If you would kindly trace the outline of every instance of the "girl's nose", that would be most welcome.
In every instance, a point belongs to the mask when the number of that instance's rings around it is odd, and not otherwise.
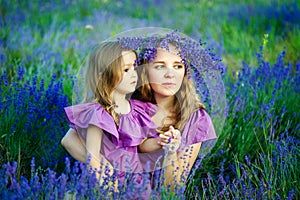
[[[133,77],[137,77],[137,71],[133,68],[131,72],[131,76]]]

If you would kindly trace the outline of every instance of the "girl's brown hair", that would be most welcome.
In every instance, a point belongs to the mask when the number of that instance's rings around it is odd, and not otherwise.
[[[87,63],[87,67],[85,75],[85,89],[84,102],[97,102],[104,107],[107,112],[113,117],[114,121],[118,124],[118,114],[114,111],[115,103],[112,98],[112,93],[117,84],[122,80],[123,71],[122,67],[124,64],[122,57],[122,52],[127,50],[122,48],[122,44],[118,42],[103,42],[96,46],[90,54]]]

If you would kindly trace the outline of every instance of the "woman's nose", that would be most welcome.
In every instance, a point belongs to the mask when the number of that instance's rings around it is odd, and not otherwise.
[[[171,67],[167,67],[164,75],[166,78],[173,78],[175,76],[175,72],[174,71]]]

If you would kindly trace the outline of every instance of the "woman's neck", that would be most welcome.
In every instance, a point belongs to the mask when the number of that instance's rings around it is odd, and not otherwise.
[[[171,96],[165,97],[167,96],[154,95],[156,103],[157,103],[158,108],[163,110],[167,113],[171,112],[171,109],[172,111],[175,95]]]
[[[164,96],[155,95],[155,99],[158,107],[158,109],[155,115],[151,117],[153,118],[152,119],[157,126],[162,128],[166,128],[165,125],[169,124],[173,124],[172,115],[173,108],[173,104],[175,96],[166,97]]]

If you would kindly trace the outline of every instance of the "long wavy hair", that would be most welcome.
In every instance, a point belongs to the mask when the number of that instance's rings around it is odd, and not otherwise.
[[[115,102],[113,101],[112,94],[114,90],[117,85],[122,79],[124,62],[122,56],[122,51],[126,51],[127,49],[122,48],[122,44],[118,42],[103,42],[95,46],[95,47],[90,54],[88,59],[87,64],[85,75],[85,87],[84,102],[98,102],[113,118],[117,125],[119,116],[114,110],[115,106]]]
[[[169,126],[172,125],[176,128],[182,131],[188,119],[192,113],[200,109],[205,109],[204,105],[200,101],[199,97],[196,92],[194,84],[192,80],[188,78],[187,70],[187,66],[185,66],[185,72],[181,87],[180,88],[175,95],[173,104],[173,108],[171,111],[172,115],[169,119],[173,122],[170,124],[164,124],[161,130],[165,131],[168,130]],[[142,60],[141,63],[142,65],[138,67],[137,71],[139,76],[138,84],[140,87],[136,89],[132,97],[138,99],[142,101],[149,102],[156,104],[154,93],[155,93],[151,86],[149,82],[148,73],[148,66],[150,63],[146,60]]]

